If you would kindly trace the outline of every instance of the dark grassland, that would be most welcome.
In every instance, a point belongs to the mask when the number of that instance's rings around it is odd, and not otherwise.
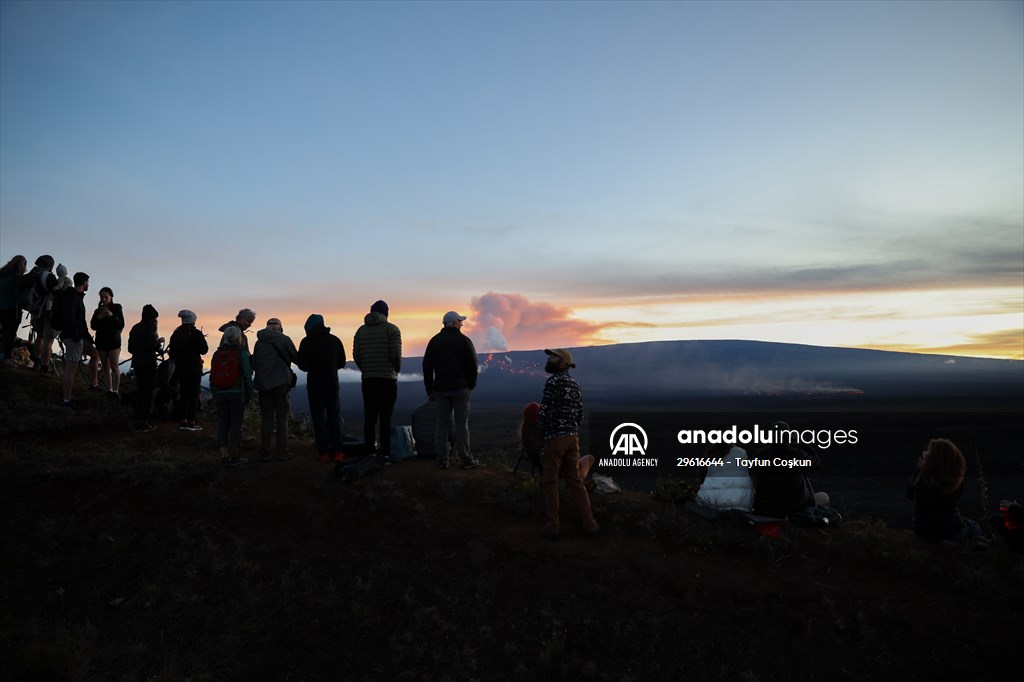
[[[20,370],[0,373],[0,680],[680,680],[1000,679],[1024,663],[1018,638],[1024,624],[1024,559],[997,545],[989,552],[968,554],[926,545],[880,520],[856,516],[829,532],[787,526],[777,540],[760,535],[739,519],[708,522],[682,512],[687,486],[664,482],[654,495],[637,491],[591,498],[604,531],[596,541],[581,539],[573,509],[563,498],[563,539],[555,545],[539,538],[542,508],[539,484],[527,473],[511,474],[517,452],[507,417],[478,410],[473,422],[476,450],[487,467],[469,472],[437,470],[428,459],[401,463],[357,484],[344,484],[312,459],[297,427],[292,461],[225,469],[216,462],[212,420],[201,433],[178,432],[170,422],[151,434],[130,433],[125,407],[85,395],[75,411],[57,407],[58,385]]]

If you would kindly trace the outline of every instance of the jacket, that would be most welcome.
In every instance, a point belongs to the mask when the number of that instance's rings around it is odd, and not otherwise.
[[[289,365],[298,360],[298,353],[291,339],[283,333],[273,329],[264,328],[257,333],[257,340],[252,357],[252,363],[255,374],[254,386],[257,391],[266,391],[284,385],[290,385],[292,373]]]
[[[568,369],[562,369],[551,375],[545,383],[540,412],[539,428],[542,441],[546,442],[558,436],[578,436],[583,416],[582,397],[581,391],[575,379],[569,374]]]
[[[381,313],[371,312],[364,317],[364,323],[355,333],[353,343],[353,359],[360,369],[363,378],[378,378],[396,380],[401,369],[402,351],[401,332],[397,326],[389,322],[387,317]]]
[[[157,322],[155,318],[144,318],[132,327],[129,333],[128,350],[131,355],[131,368],[155,367],[157,363],[156,354],[160,352],[161,346],[157,329]]]
[[[203,364],[202,357],[210,350],[203,332],[196,328],[194,324],[182,324],[172,333],[168,347],[168,351],[171,358],[175,363],[177,370],[201,374]]]
[[[108,306],[100,305],[93,314],[90,321],[90,328],[95,331],[95,344],[97,349],[105,351],[121,348],[121,333],[125,326],[125,322],[121,305],[116,303],[112,303]],[[110,310],[111,316],[102,316],[98,313],[102,310]]]
[[[753,508],[754,496],[754,489],[748,470],[735,462],[735,458],[746,458],[746,451],[734,445],[723,458],[724,466],[709,466],[707,474],[696,496],[698,503],[721,509],[734,509],[749,511]]]
[[[64,340],[80,341],[87,338],[92,339],[86,320],[86,314],[84,300],[85,292],[71,290],[63,294],[64,298],[62,311],[63,317],[60,338]]]
[[[338,370],[345,367],[347,360],[344,347],[340,339],[330,333],[329,328],[319,325],[309,329],[306,336],[300,343],[298,351],[297,363],[300,368],[307,373],[307,387],[320,388],[324,387],[329,388],[338,386]]]
[[[425,388],[428,395],[438,391],[474,390],[476,386],[478,377],[477,358],[475,348],[471,340],[455,327],[445,327],[428,342],[422,363]]]

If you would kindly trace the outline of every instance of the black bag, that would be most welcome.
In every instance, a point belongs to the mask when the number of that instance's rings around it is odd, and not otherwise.
[[[376,454],[372,454],[339,462],[335,466],[335,475],[347,482],[352,482],[370,475],[380,469],[380,461]]]

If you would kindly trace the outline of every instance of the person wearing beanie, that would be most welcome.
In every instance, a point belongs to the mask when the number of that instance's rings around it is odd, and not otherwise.
[[[386,465],[391,463],[391,421],[397,396],[397,379],[401,368],[402,352],[402,342],[400,329],[388,320],[389,308],[385,301],[379,299],[370,307],[370,311],[364,318],[364,323],[355,333],[353,343],[353,358],[360,370],[364,412],[364,438],[367,447],[379,453]],[[377,434],[377,424],[379,423],[379,440]]]
[[[438,466],[443,469],[448,468],[448,451],[447,446],[449,426],[454,413],[456,449],[463,469],[472,469],[480,464],[471,454],[468,418],[471,392],[476,386],[478,375],[477,355],[473,343],[461,330],[465,317],[454,311],[450,311],[443,316],[443,328],[428,343],[422,362],[425,388],[428,396],[435,396],[438,404],[437,430],[435,436],[435,444]]]
[[[179,430],[195,432],[203,429],[198,423],[199,394],[203,370],[203,356],[210,350],[204,333],[195,326],[197,315],[192,310],[184,309],[177,314],[182,323],[172,334],[168,347],[169,355],[175,364],[175,374],[178,379],[180,400],[175,409],[181,421]]]
[[[129,333],[128,350],[131,355],[131,367],[135,375],[137,390],[134,408],[134,425],[136,431],[148,431],[156,428],[150,420],[157,370],[157,354],[162,352],[164,338],[158,335],[157,319],[160,313],[150,304],[146,304],[143,308],[140,321],[133,326]]]
[[[345,457],[342,451],[342,429],[343,423],[340,412],[338,370],[345,367],[347,359],[343,344],[324,324],[324,318],[318,314],[310,314],[304,326],[306,337],[299,343],[297,363],[298,367],[307,373],[307,392],[318,460],[322,462],[344,461]]]

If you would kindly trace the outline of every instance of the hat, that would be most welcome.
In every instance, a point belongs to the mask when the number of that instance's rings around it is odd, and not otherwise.
[[[463,321],[467,319],[467,318],[454,311],[450,311],[445,314],[443,318],[443,322],[444,326],[449,326],[456,321]]]
[[[539,420],[541,407],[539,403],[531,402],[525,406],[523,416],[524,422],[528,424],[536,424]]]
[[[575,368],[576,366],[573,361],[572,353],[564,349],[555,349],[553,350],[545,349],[545,353],[550,356],[555,356],[559,357],[571,368]]]
[[[40,267],[46,270],[51,270],[54,264],[54,260],[52,256],[48,255],[41,255],[35,260],[35,265]]]
[[[61,278],[66,277],[68,272],[66,267],[62,264],[58,264],[56,268],[56,275]]]
[[[181,319],[183,324],[191,324],[196,322],[197,316],[193,311],[185,309],[179,311],[178,315]]]
[[[142,319],[154,319],[158,318],[159,314],[157,310],[150,304],[145,304],[142,310]]]
[[[387,303],[383,300],[379,300],[372,304],[370,311],[372,313],[378,313],[383,314],[386,318],[389,313],[389,307]]]
[[[252,320],[255,320],[257,314],[252,310],[247,308],[245,309],[241,309],[236,316],[236,320],[239,319],[244,318]]]

